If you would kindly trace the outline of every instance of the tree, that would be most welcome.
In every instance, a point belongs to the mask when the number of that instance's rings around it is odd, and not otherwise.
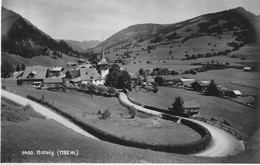
[[[21,70],[19,65],[17,65],[16,70],[18,72]]]
[[[157,76],[156,78],[155,76],[155,82],[159,85],[161,86],[164,82],[164,79],[161,77]]]
[[[105,85],[111,87],[113,87],[121,89],[126,88],[131,91],[132,90],[132,86],[131,82],[132,84],[131,78],[128,72],[124,70],[123,71],[119,69],[115,66],[115,68],[112,67],[112,72],[109,72],[108,76],[107,74]]]
[[[216,87],[216,83],[215,85],[213,78],[210,83],[206,89],[205,94],[208,95],[217,95]]]
[[[14,68],[12,66],[8,61],[4,60],[3,62],[2,60],[1,71],[1,77],[6,78],[10,77],[12,72],[14,72]]]
[[[25,68],[25,64],[22,64],[21,69],[22,70],[24,71],[26,67]]]
[[[175,112],[177,114],[183,113],[184,111],[183,102],[182,98],[178,96],[178,97],[175,98],[175,102],[172,104],[173,108],[173,110],[172,108],[173,112]]]
[[[121,88],[126,88],[130,91],[132,90],[132,86],[131,82],[132,84],[131,78],[128,72],[124,70],[121,75],[118,79],[118,87]]]
[[[140,68],[138,72],[141,76],[144,76],[145,74],[145,72],[143,68]]]

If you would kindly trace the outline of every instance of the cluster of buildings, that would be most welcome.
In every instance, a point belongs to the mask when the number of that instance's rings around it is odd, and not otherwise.
[[[217,96],[228,97],[235,97],[240,96],[243,94],[238,90],[232,90],[228,88],[223,85],[219,84],[216,84],[216,94]],[[207,81],[203,80],[201,81],[196,81],[192,83],[191,84],[192,89],[196,91],[204,93],[209,85],[210,83],[210,81]]]
[[[54,67],[34,66],[30,66],[26,67],[24,71],[22,71],[14,73],[14,74],[13,78],[17,79],[18,86],[19,85],[28,85],[36,87],[47,87],[45,88],[52,87],[59,87],[63,86],[67,82],[78,84],[78,83],[85,84],[92,83],[90,84],[99,85],[104,85],[106,76],[109,72],[110,65],[106,60],[104,54],[103,48],[102,47],[102,52],[101,59],[96,65],[92,65],[85,61],[85,59],[81,59],[77,62],[80,62],[78,66],[74,63],[72,62],[69,64],[75,67],[74,69],[66,70],[65,71],[63,67]]]

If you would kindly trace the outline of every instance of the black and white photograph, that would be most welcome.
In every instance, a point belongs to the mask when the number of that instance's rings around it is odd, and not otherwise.
[[[1,0],[1,134],[1,163],[146,163],[197,164],[230,163],[234,164],[243,163],[249,164],[260,163],[260,122],[259,103],[260,71],[260,0],[255,0]]]

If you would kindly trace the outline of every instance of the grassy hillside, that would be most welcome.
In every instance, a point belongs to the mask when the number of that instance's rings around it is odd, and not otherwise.
[[[155,163],[170,163],[193,162],[216,162],[218,159],[213,160],[200,158],[195,158],[183,155],[172,154],[139,149],[131,148],[94,140],[81,135],[67,128],[53,120],[49,119],[41,120],[42,116],[32,110],[31,109],[29,114],[28,111],[24,111],[22,106],[2,97],[1,102],[1,145],[1,162],[10,163],[18,162],[29,163],[34,163],[39,162],[43,163],[56,162],[64,162],[69,163],[76,162],[99,163],[142,163],[146,162]],[[78,151],[78,155],[71,155],[57,156],[57,150],[61,150]],[[37,151],[53,151],[53,156],[49,155],[38,155]],[[11,112],[15,112],[16,116],[8,119],[6,113],[9,112],[9,117]],[[29,120],[21,120],[24,115],[31,118]],[[24,153],[32,150],[33,155],[28,155]],[[13,120],[19,117],[20,121]]]
[[[24,65],[27,66],[40,65],[50,67],[57,66],[61,66],[65,68],[67,67],[67,62],[76,62],[74,61],[78,58],[72,57],[64,54],[63,53],[62,58],[53,59],[51,56],[38,56],[30,58],[25,58],[18,55],[10,54],[6,53],[2,53],[2,61],[6,60],[7,61],[12,64],[13,68],[16,68],[17,64],[18,65],[26,64]]]

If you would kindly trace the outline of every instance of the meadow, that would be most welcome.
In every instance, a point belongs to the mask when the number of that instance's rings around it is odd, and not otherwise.
[[[110,133],[118,137],[134,140],[141,142],[160,144],[175,144],[192,142],[197,141],[201,138],[199,134],[195,131],[187,126],[181,125],[171,121],[164,120],[148,115],[138,112],[135,118],[133,119],[130,118],[129,110],[125,107],[120,104],[118,99],[114,97],[110,98],[100,96],[90,95],[80,93],[72,92],[65,93],[61,92],[55,92],[40,90],[24,86],[25,87],[19,87],[14,84],[10,85],[12,83],[3,83],[8,89],[14,91],[23,96],[27,95],[31,95],[41,99],[44,94],[44,100],[54,104],[55,106],[77,118],[82,121],[87,123],[106,132]],[[105,120],[100,119],[101,115],[98,114],[98,111],[104,112],[105,110],[109,110],[111,114],[110,118]]]

